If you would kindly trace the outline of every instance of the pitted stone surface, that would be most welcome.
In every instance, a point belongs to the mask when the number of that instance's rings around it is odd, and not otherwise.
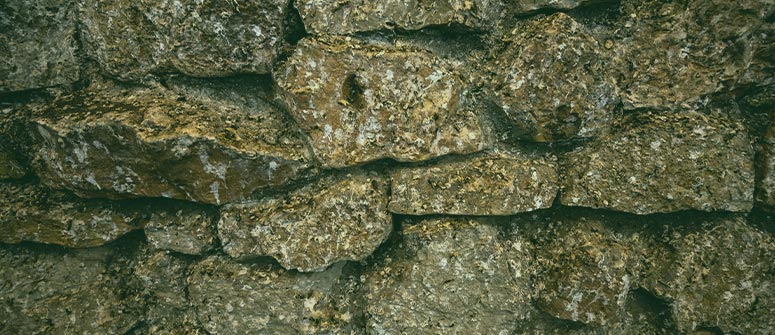
[[[745,129],[739,122],[721,115],[708,115],[693,111],[664,113],[636,113],[616,132],[592,142],[568,154],[564,163],[566,168],[560,200],[563,205],[611,209],[639,214],[661,213],[684,210],[721,211],[749,211],[753,204],[753,149]]]
[[[557,163],[555,157],[503,152],[483,155],[476,157],[424,166],[396,170],[392,175],[391,198],[389,209],[395,213],[414,215],[441,214],[464,215],[510,215],[550,207],[557,193],[558,187]]]
[[[79,6],[84,44],[87,54],[96,60],[104,72],[122,79],[137,80],[151,74],[178,71],[191,76],[221,76],[245,73],[268,73],[282,46],[284,29],[283,20],[288,8],[288,0],[254,0],[240,1],[186,0],[174,1],[80,0]]]
[[[530,254],[521,248],[519,241],[509,243],[503,242],[495,225],[472,220],[443,218],[426,220],[413,224],[404,224],[403,243],[395,245],[384,263],[370,272],[367,281],[367,326],[369,334],[511,334],[529,309],[530,299],[527,278],[522,276],[522,267],[526,267],[530,260]]]
[[[506,49],[496,51],[496,59],[492,67],[495,74],[490,87],[494,91],[496,103],[502,108],[522,139],[543,142],[593,137],[606,132],[617,114],[615,109],[619,103],[618,90],[608,57],[595,39],[586,33],[585,28],[567,15],[560,13],[532,20],[506,37]]]
[[[78,53],[76,10],[71,0],[54,0],[20,1],[9,0],[0,3],[0,93],[34,89],[73,83],[79,79],[80,69]]]
[[[289,119],[269,103],[263,103],[254,109],[246,109],[231,101],[181,96],[164,89],[136,89],[98,88],[58,99],[47,106],[30,124],[30,131],[35,138],[34,167],[42,182],[52,187],[70,189],[80,196],[117,198],[136,197],[164,197],[218,204],[244,199],[259,190],[282,185],[300,177],[311,167],[305,145]]]
[[[155,249],[170,250],[185,254],[194,255],[203,254],[213,249],[217,245],[216,219],[212,211],[182,204],[178,204],[161,211],[151,213],[144,230],[149,244]]]
[[[483,149],[488,143],[477,112],[471,110],[465,81],[456,70],[457,65],[419,49],[396,47],[385,44],[369,44],[350,38],[328,37],[302,40],[286,64],[275,73],[280,88],[284,91],[290,111],[303,130],[309,134],[315,154],[325,167],[345,167],[388,157],[400,161],[420,161],[452,153],[465,154]]]
[[[204,329],[211,334],[358,334],[356,322],[358,306],[354,304],[353,294],[357,289],[347,265],[339,264],[323,272],[308,274],[297,273],[274,268],[270,265],[243,265],[226,258],[210,257],[195,265],[188,280],[188,286],[191,303]]]
[[[266,198],[257,202],[229,205],[222,208],[218,231],[225,251],[232,257],[245,258],[260,256],[273,256],[284,268],[302,271],[319,271],[340,260],[364,260],[388,237],[392,229],[391,217],[387,211],[388,193],[388,179],[376,174],[359,172],[340,177],[327,177],[287,194]]]

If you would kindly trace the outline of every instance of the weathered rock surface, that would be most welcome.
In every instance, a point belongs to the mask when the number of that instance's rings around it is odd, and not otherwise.
[[[212,212],[205,209],[180,204],[164,210],[151,213],[148,222],[145,226],[145,234],[149,243],[155,249],[170,250],[186,254],[195,255],[202,254],[213,249],[217,243],[216,221],[215,216]]]
[[[361,32],[391,29],[416,30],[430,26],[453,25],[476,30],[486,30],[491,29],[498,17],[501,6],[500,1],[484,0],[465,1],[457,0],[448,0],[428,2],[418,1],[393,0],[378,2],[359,0],[343,2],[334,0],[300,0],[294,4],[299,11],[307,31],[313,34],[349,34]]]
[[[119,284],[124,280],[112,267],[121,267],[121,262],[112,262],[115,254],[113,250],[104,247],[78,250],[69,250],[51,247],[35,248],[12,246],[0,246],[0,306],[3,316],[0,320],[0,332],[6,334],[125,334],[137,323],[138,317],[133,311],[127,309],[122,298],[125,293]]]
[[[657,109],[670,108],[697,101],[704,95],[732,89],[751,61],[755,33],[774,4],[768,0],[748,0],[732,2],[721,0],[693,0],[676,2],[628,0],[622,2],[622,34],[614,49],[620,61],[618,68],[623,69],[623,102],[626,109],[650,108]]]
[[[291,113],[303,130],[309,134],[314,152],[325,167],[344,167],[384,158],[390,158],[400,161],[418,161],[453,153],[471,153],[482,149],[489,144],[479,121],[478,112],[471,110],[465,81],[456,70],[457,65],[419,49],[365,43],[351,38],[326,37],[302,40],[284,67],[276,71],[275,76],[285,95]]]
[[[10,0],[0,3],[0,93],[25,90],[72,83],[79,79],[79,61],[77,53],[78,43],[76,39],[76,12],[72,0],[16,1]]]
[[[672,228],[668,225],[663,245],[646,256],[652,270],[643,280],[643,287],[661,297],[672,301],[672,314],[678,328],[684,333],[700,328],[719,327],[722,331],[749,334],[771,334],[775,329],[775,296],[773,288],[775,281],[773,259],[775,255],[775,241],[771,235],[747,224],[743,216],[713,219],[700,224],[683,225]]]
[[[217,204],[245,199],[258,190],[279,186],[298,178],[311,167],[303,141],[291,124],[291,120],[270,104],[264,103],[253,109],[246,109],[231,101],[181,96],[165,89],[97,87],[90,90],[58,99],[47,106],[30,124],[30,131],[35,138],[34,167],[42,182],[54,188],[70,189],[80,196],[117,198],[136,197],[165,197]]]
[[[775,123],[768,130],[761,145],[761,151],[757,158],[756,166],[757,170],[757,202],[762,205],[766,209],[771,210],[775,210]]]
[[[79,199],[64,192],[53,191],[34,183],[23,182],[2,182],[0,188],[0,224],[3,232],[0,236],[0,243],[16,243],[28,241],[79,248],[103,245],[116,239],[131,231],[141,229],[148,220],[141,206],[118,204],[103,200],[89,200]]]
[[[392,229],[391,217],[387,210],[388,194],[388,179],[376,174],[359,172],[341,177],[326,177],[316,182],[283,195],[265,198],[257,202],[228,205],[222,208],[218,231],[225,251],[232,257],[247,258],[258,256],[272,256],[285,268],[303,271],[319,271],[336,262],[343,260],[364,260],[388,237]]]
[[[585,28],[568,15],[559,13],[553,15],[532,20],[512,34],[505,37],[507,45],[504,50],[497,50],[495,62],[492,66],[495,75],[491,83],[497,105],[502,108],[522,139],[544,142],[593,137],[605,132],[617,115],[616,108],[619,103],[618,90],[608,58],[596,40],[586,32]]]
[[[199,320],[209,334],[346,334],[356,333],[357,328],[355,324],[358,313],[352,294],[357,288],[348,267],[343,264],[339,264],[323,272],[311,274],[303,274],[276,269],[269,265],[242,265],[225,258],[211,257],[195,265],[188,280],[190,298]]]
[[[393,213],[416,215],[439,214],[468,215],[510,215],[550,207],[558,191],[558,178],[556,158],[544,156],[536,156],[520,153],[493,153],[462,160],[457,160],[430,165],[396,170],[392,175],[391,197],[389,208]]]
[[[268,73],[282,46],[284,29],[283,22],[288,6],[288,0],[254,0],[234,2],[187,0],[174,1],[81,0],[79,5],[84,45],[87,54],[96,60],[104,72],[122,79],[140,80],[148,74],[178,71],[191,76],[221,76],[244,73]]]
[[[564,163],[566,169],[560,200],[563,205],[611,209],[639,214],[660,213],[692,209],[706,211],[749,211],[753,204],[753,149],[744,127],[733,119],[718,115],[708,115],[692,111],[670,113],[639,113],[634,115],[616,132],[592,142],[568,154]]]
[[[26,169],[19,161],[15,154],[10,149],[5,147],[5,145],[0,143],[0,180],[7,179],[18,179],[24,177],[27,173]]]
[[[367,279],[367,326],[370,334],[511,334],[529,307],[530,301],[527,278],[522,278],[521,267],[530,261],[529,252],[520,248],[521,243],[506,243],[502,241],[498,229],[493,225],[471,220],[449,218],[425,220],[416,224],[404,225],[404,245],[395,245],[384,264],[372,270]]]

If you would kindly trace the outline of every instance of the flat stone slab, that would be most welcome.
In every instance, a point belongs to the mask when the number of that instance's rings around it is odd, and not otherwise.
[[[267,102],[259,102],[256,108],[248,109],[231,100],[181,95],[165,89],[99,87],[60,98],[45,107],[30,123],[30,131],[34,138],[34,169],[43,183],[55,188],[68,189],[83,197],[127,198],[132,197],[165,197],[214,204],[219,204],[242,200],[259,190],[280,186],[301,177],[311,168],[309,154],[299,132],[293,127],[291,119]]]
[[[617,106],[620,102],[619,93],[610,58],[597,40],[586,32],[586,28],[566,14],[558,13],[550,16],[529,20],[524,26],[505,37],[507,45],[504,50],[497,50],[492,71],[496,74],[489,83],[497,105],[501,107],[513,126],[518,137],[525,140],[547,142],[594,137],[606,132],[614,120],[618,117]]]
[[[392,173],[390,209],[394,213],[414,215],[442,214],[461,215],[511,215],[551,207],[559,187],[556,158],[546,156],[532,156],[527,154],[493,153],[466,159],[458,159],[427,166],[399,169]]]
[[[228,205],[222,208],[218,230],[224,251],[233,257],[242,258],[261,256],[273,256],[285,269],[294,269],[305,272],[322,270],[336,262],[344,260],[360,261],[371,255],[380,244],[385,241],[392,230],[391,217],[387,210],[388,194],[388,179],[377,174],[360,172],[340,177],[327,177],[286,194],[264,198],[257,202]]]
[[[358,312],[354,297],[348,293],[357,290],[354,282],[358,279],[348,275],[349,270],[345,265],[340,264],[320,273],[305,274],[276,269],[266,265],[245,265],[236,263],[231,259],[219,257],[210,257],[194,266],[188,280],[188,289],[191,305],[204,329],[211,334],[356,334],[356,319]]]
[[[368,273],[366,283],[368,307],[366,317],[367,333],[375,334],[511,334],[530,307],[530,293],[528,289],[528,279],[519,272],[520,267],[531,260],[528,252],[501,240],[498,228],[494,225],[472,220],[447,218],[426,220],[413,224],[403,224],[403,243],[391,249],[385,262]]]
[[[746,212],[752,209],[754,184],[753,149],[746,130],[741,123],[721,115],[709,115],[693,111],[664,113],[648,112],[635,114],[616,132],[596,140],[566,155],[564,178],[560,201],[563,205],[602,208],[639,214],[663,213],[686,210]]]
[[[247,73],[268,73],[283,44],[284,27],[283,22],[289,7],[288,0],[254,0],[234,2],[187,0],[165,1],[94,0],[81,0],[79,6],[83,40],[86,53],[98,62],[102,71],[119,78],[129,80],[141,79],[147,75],[175,71],[198,77],[211,77]]]
[[[73,0],[40,0],[38,1],[4,1],[0,6],[0,93],[28,90],[72,83],[79,79],[80,71],[78,52],[76,9]]]
[[[314,153],[325,167],[341,168],[385,158],[408,162],[414,162],[454,153],[461,154],[475,152],[489,146],[478,116],[481,112],[472,110],[465,81],[456,69],[459,65],[436,57],[427,51],[406,47],[370,44],[351,38],[325,37],[302,40],[286,64],[274,73],[279,86],[284,92],[291,113],[302,129],[309,134]]]

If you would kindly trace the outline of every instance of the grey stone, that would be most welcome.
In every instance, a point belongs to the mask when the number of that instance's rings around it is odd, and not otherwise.
[[[22,1],[8,0],[0,3],[0,93],[27,90],[67,84],[78,81],[80,73],[76,32],[76,12],[72,0],[50,0]]]
[[[354,304],[353,294],[357,289],[356,284],[347,266],[341,263],[323,272],[308,274],[297,273],[274,268],[270,265],[242,265],[225,258],[211,257],[195,265],[188,280],[189,297],[201,323],[209,334],[357,334],[356,319],[358,315],[358,306]]]
[[[216,204],[242,200],[257,191],[280,186],[304,176],[311,167],[308,152],[299,132],[295,130],[291,120],[275,107],[265,102],[252,109],[244,108],[242,102],[209,98],[205,96],[187,96],[162,88],[123,88],[96,84],[88,90],[59,98],[38,112],[30,124],[30,132],[34,138],[34,168],[42,182],[55,188],[69,189],[83,197],[127,198],[132,197],[164,197]]]
[[[494,76],[489,84],[495,95],[495,103],[502,108],[522,139],[543,142],[594,137],[606,132],[617,115],[616,107],[619,103],[619,93],[610,60],[596,40],[586,32],[585,28],[568,15],[559,13],[550,16],[534,19],[505,37],[506,45],[503,50],[495,50],[496,57],[492,65]]]
[[[565,173],[560,199],[563,205],[611,209],[639,214],[661,213],[692,209],[706,211],[750,211],[753,204],[753,149],[745,128],[732,117],[689,111],[666,113],[635,113],[615,132],[588,144],[568,154],[564,163]]]
[[[760,153],[757,157],[756,167],[757,171],[756,199],[758,204],[767,210],[775,211],[775,123],[769,127],[760,147]]]
[[[185,0],[175,1],[80,0],[79,6],[84,44],[87,54],[96,60],[104,72],[122,79],[134,80],[141,79],[149,74],[178,71],[191,76],[220,76],[245,73],[268,73],[283,44],[283,20],[289,7],[287,0],[253,0],[234,2]]]
[[[680,331],[687,332],[701,328],[719,327],[723,332],[734,332],[746,334],[771,334],[775,329],[775,320],[771,317],[775,312],[774,267],[772,261],[775,256],[775,241],[771,235],[747,224],[743,216],[712,218],[698,224],[676,226],[665,231],[663,243],[647,255],[650,270],[642,282],[643,287],[658,296],[671,301],[672,315]]]
[[[217,237],[215,219],[215,215],[210,211],[192,206],[179,205],[165,210],[151,213],[148,222],[145,226],[145,234],[149,243],[153,248],[174,251],[186,254],[197,255],[205,253],[213,249],[217,243]]]
[[[342,177],[327,177],[286,194],[264,198],[257,202],[228,205],[222,208],[218,231],[225,251],[232,257],[245,258],[260,256],[273,256],[284,268],[302,271],[319,271],[340,260],[364,260],[388,237],[392,229],[391,217],[387,210],[388,194],[388,179],[376,174],[356,172]]]
[[[13,246],[0,246],[0,306],[3,316],[0,320],[0,332],[7,334],[123,334],[130,330],[140,319],[136,312],[126,307],[122,298],[125,293],[119,284],[124,280],[118,272],[114,271],[114,267],[121,268],[123,263],[118,261],[114,250],[103,247],[77,250],[48,247],[44,248],[36,248]]]
[[[403,231],[404,243],[394,245],[383,264],[367,273],[367,326],[370,334],[512,334],[530,306],[530,295],[527,276],[523,276],[523,267],[527,267],[531,257],[527,250],[521,248],[524,242],[515,240],[509,243],[502,240],[498,230],[494,225],[474,220],[441,218],[425,220],[415,224],[405,224]]]
[[[431,165],[396,170],[392,175],[391,197],[389,208],[393,213],[416,215],[439,214],[466,215],[509,215],[551,207],[558,190],[558,178],[556,158],[545,156],[503,152],[482,155],[467,159],[458,159]]]
[[[309,134],[314,153],[325,167],[344,167],[385,158],[414,162],[454,153],[463,154],[481,150],[489,144],[477,113],[471,109],[469,92],[464,80],[456,70],[457,64],[438,58],[428,52],[410,47],[372,44],[350,38],[326,37],[315,39],[303,39],[284,67],[276,71],[275,76],[284,94],[291,113],[303,130]]]

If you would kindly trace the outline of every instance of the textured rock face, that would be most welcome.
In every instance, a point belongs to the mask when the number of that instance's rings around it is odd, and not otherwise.
[[[557,193],[558,185],[557,166],[554,158],[545,156],[534,156],[523,154],[497,153],[484,155],[466,160],[459,160],[427,166],[397,170],[392,175],[391,199],[389,209],[395,213],[416,215],[439,214],[466,215],[510,215],[550,207]]]
[[[772,317],[775,312],[775,297],[772,286],[775,282],[772,259],[775,255],[775,243],[771,235],[746,224],[742,216],[711,220],[698,225],[681,226],[666,232],[666,238],[661,252],[652,252],[647,259],[654,264],[655,271],[643,280],[643,287],[672,301],[672,314],[680,331],[689,331],[702,327],[718,327],[725,332],[736,332],[746,334],[768,334],[775,328],[775,322]]]
[[[351,334],[356,314],[350,302],[354,301],[350,295],[355,289],[354,283],[347,273],[347,268],[341,264],[323,272],[312,274],[300,274],[274,269],[269,266],[257,266],[241,265],[224,258],[211,257],[194,266],[192,273],[188,280],[190,298],[199,320],[209,334]]]
[[[5,148],[3,144],[0,144],[0,180],[7,179],[17,179],[21,178],[25,176],[27,172],[23,165],[19,162],[15,154],[9,149]]]
[[[79,79],[80,66],[77,54],[78,43],[76,35],[75,5],[69,0],[16,1],[11,0],[0,3],[0,92],[19,91],[72,83]]]
[[[144,196],[175,198],[215,204],[225,203],[246,198],[258,190],[282,185],[298,177],[310,167],[303,144],[286,117],[268,104],[249,110],[225,101],[203,99],[193,100],[162,89],[121,89],[115,88],[66,96],[51,103],[29,126],[35,140],[35,170],[43,182],[53,187],[70,189],[80,196],[119,198]]]
[[[769,128],[764,138],[764,142],[761,146],[761,151],[757,163],[757,201],[767,209],[771,210],[775,210],[775,124]]]
[[[235,2],[182,0],[174,1],[81,0],[79,4],[84,46],[89,56],[97,60],[102,70],[111,75],[123,79],[142,79],[146,74],[176,71],[193,76],[220,76],[243,73],[268,73],[282,45],[284,28],[282,24],[288,5],[288,0],[254,0]]]
[[[615,108],[619,102],[617,86],[607,56],[601,52],[602,48],[594,38],[586,33],[584,27],[565,14],[559,13],[552,16],[531,20],[507,38],[506,50],[498,51],[494,65],[494,77],[491,84],[496,100],[523,139],[543,142],[592,137],[606,131],[616,115]],[[558,80],[557,73],[562,73],[562,78]]]
[[[688,111],[671,113],[642,113],[634,115],[627,125],[615,133],[597,140],[567,155],[565,178],[560,200],[563,205],[611,209],[639,214],[659,213],[693,209],[705,211],[749,211],[753,204],[753,148],[742,124],[722,116],[707,115]]]
[[[357,173],[340,178],[326,177],[315,183],[281,196],[266,198],[258,202],[225,206],[222,210],[218,230],[225,250],[231,257],[272,256],[285,268],[303,271],[319,271],[336,262],[343,260],[362,260],[371,254],[388,236],[392,229],[391,217],[387,211],[388,185],[386,178],[370,173]]]
[[[309,134],[315,154],[325,167],[344,167],[388,157],[400,161],[420,161],[447,154],[476,152],[486,146],[487,142],[477,114],[468,106],[468,92],[464,81],[455,69],[455,64],[438,58],[426,51],[385,45],[371,45],[349,38],[303,39],[285,66],[276,72],[278,84],[285,93],[291,113],[303,129]]]
[[[502,241],[496,227],[485,223],[461,219],[432,219],[404,226],[404,241],[402,246],[397,246],[383,266],[373,271],[367,280],[367,324],[368,332],[374,334],[511,334],[529,306],[530,296],[527,290],[527,278],[522,278],[519,268],[531,259],[528,252],[519,248],[520,243],[510,244]]]
[[[393,0],[377,2],[361,0],[343,2],[334,0],[300,0],[295,3],[304,23],[307,31],[314,34],[350,34],[358,32],[375,31],[389,29],[396,29],[415,30],[431,26],[456,25],[477,30],[485,30],[491,28],[498,16],[501,6],[499,1],[487,0],[462,1],[462,0],[422,1]]]
[[[217,242],[217,236],[214,215],[209,211],[190,206],[181,205],[162,211],[151,213],[149,220],[145,227],[145,233],[150,245],[157,249],[170,250],[186,254],[195,255],[202,254],[213,249]]]
[[[734,2],[722,0],[695,0],[666,3],[662,1],[629,1],[623,1],[623,27],[625,36],[616,48],[622,63],[618,68],[627,69],[624,75],[628,85],[624,87],[623,102],[626,109],[677,107],[683,103],[693,102],[705,95],[731,89],[750,61],[753,33],[762,22],[767,12],[772,9],[772,2],[767,0],[749,0]]]
[[[111,250],[104,248],[77,250],[64,250],[51,248],[40,250],[23,250],[19,247],[1,246],[0,254],[0,307],[3,311],[3,316],[0,320],[0,332],[11,334],[95,334],[100,333],[123,334],[130,330],[137,321],[137,316],[127,309],[122,300],[121,288],[117,287],[116,283],[121,281],[121,277],[110,269],[108,262],[114,254]]]
[[[2,182],[0,186],[0,201],[3,205],[0,209],[0,222],[3,232],[0,236],[0,243],[16,243],[28,241],[79,248],[103,245],[116,239],[131,231],[141,229],[147,221],[140,206],[115,204],[105,200],[89,200],[75,199],[67,193],[53,191],[36,184],[24,182]]]

